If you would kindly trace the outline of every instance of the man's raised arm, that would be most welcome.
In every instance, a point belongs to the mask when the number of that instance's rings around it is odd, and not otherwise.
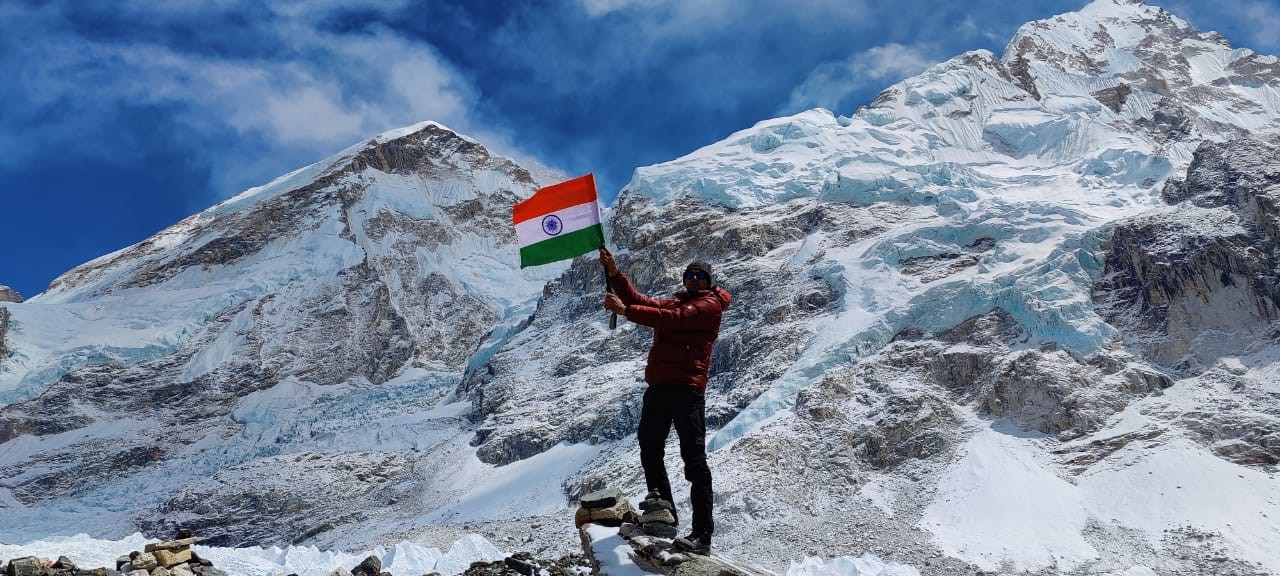
[[[614,256],[607,248],[600,247],[600,261],[604,268],[610,285],[624,305],[631,305],[636,304],[653,307],[660,306],[660,301],[639,293],[630,282],[626,275],[618,270]]]
[[[683,304],[676,308],[660,308],[642,304],[633,304],[626,306],[624,313],[625,317],[634,323],[657,329],[678,328],[696,328],[715,329],[719,326],[723,310],[719,305],[705,299],[699,299]]]

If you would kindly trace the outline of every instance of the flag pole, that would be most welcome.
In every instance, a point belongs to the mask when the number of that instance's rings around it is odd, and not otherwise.
[[[602,265],[602,269],[604,269],[605,275],[606,293],[612,295],[613,291],[608,274],[607,268]],[[616,329],[617,319],[617,313],[611,313],[611,315],[609,327],[611,330]]]

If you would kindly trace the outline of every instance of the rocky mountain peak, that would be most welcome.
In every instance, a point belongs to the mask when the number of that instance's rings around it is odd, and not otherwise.
[[[354,206],[377,173],[418,179],[434,192],[443,192],[447,203],[455,196],[487,195],[493,190],[474,190],[469,195],[464,187],[431,186],[431,182],[468,181],[473,173],[492,173],[496,178],[489,181],[493,187],[530,190],[537,187],[530,172],[509,159],[494,154],[478,142],[435,122],[425,122],[384,133],[321,161],[285,175],[268,184],[254,187],[188,218],[135,245],[81,265],[55,279],[42,297],[46,301],[90,298],[113,291],[157,284],[192,266],[227,265],[256,252],[270,242],[297,234],[300,228],[316,223],[324,214]]]
[[[22,296],[16,291],[5,285],[0,284],[0,302],[8,302],[19,303],[23,302]]]
[[[1185,21],[1162,9],[1139,2],[1130,2],[1126,0],[1097,0],[1078,11],[1030,22],[1021,26],[1005,50],[1005,62],[1012,62],[1022,58],[1030,59],[1073,73],[1102,74],[1115,64],[1112,60],[1124,51],[1161,45],[1175,44],[1188,39],[1200,40],[1199,34]]]
[[[435,122],[426,122],[403,129],[387,132],[370,140],[359,153],[355,154],[343,169],[347,171],[358,171],[368,167],[388,173],[400,174],[419,173],[431,175],[447,170],[495,170],[509,174],[519,182],[531,185],[535,182],[529,171],[508,159],[494,154],[480,143]]]
[[[1186,107],[1218,101],[1242,110],[1257,109],[1248,96],[1222,89],[1229,86],[1277,85],[1280,68],[1275,57],[1261,56],[1247,50],[1233,50],[1225,38],[1216,32],[1200,33],[1186,21],[1161,8],[1126,0],[1097,0],[1078,11],[1024,24],[1007,46],[1003,59],[1016,83],[1039,100],[1047,94],[1069,95],[1073,92],[1067,84],[1083,84],[1088,93],[1101,94],[1113,101],[1103,103],[1119,113],[1130,91],[1137,90],[1149,92],[1148,103],[1139,99],[1128,115],[1137,116],[1153,107],[1172,108],[1167,99]],[[1249,122],[1224,118],[1209,118],[1220,123],[1241,125]]]

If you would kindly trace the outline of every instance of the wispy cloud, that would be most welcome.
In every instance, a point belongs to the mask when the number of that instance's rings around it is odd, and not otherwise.
[[[1222,0],[1213,3],[1187,2],[1177,1],[1171,2],[1166,6],[1169,10],[1186,19],[1202,31],[1208,31],[1211,27],[1205,27],[1204,22],[1216,21],[1218,30],[1232,40],[1233,44],[1245,46],[1266,53],[1274,54],[1280,51],[1280,4],[1272,0]]]
[[[23,80],[0,90],[7,111],[0,114],[7,124],[26,128],[0,135],[0,162],[19,163],[47,148],[73,146],[83,153],[125,161],[132,152],[97,131],[139,121],[138,110],[152,110],[174,123],[177,139],[198,147],[200,138],[223,132],[238,139],[195,150],[210,167],[211,183],[219,195],[230,194],[381,131],[430,118],[463,130],[470,127],[475,90],[463,76],[428,44],[376,25],[345,32],[327,30],[325,21],[339,16],[339,4],[276,4],[267,14],[255,14],[251,4],[213,1],[145,8],[140,4],[123,4],[116,18],[161,20],[159,31],[119,37],[86,32],[82,16],[53,4],[32,10],[10,9],[5,16],[10,30],[40,30],[1,41],[0,65]],[[223,39],[173,39],[171,29],[181,31],[206,19],[233,18],[237,10],[263,20],[230,46],[207,45]],[[277,161],[261,161],[261,154],[271,154]],[[377,2],[367,9],[382,9]]]
[[[926,46],[891,43],[866,49],[842,61],[824,63],[816,67],[801,84],[794,88],[786,105],[781,109],[779,113],[791,113],[814,107],[824,107],[838,112],[850,95],[866,89],[868,83],[881,87],[923,71],[937,61],[932,55],[932,49]]]

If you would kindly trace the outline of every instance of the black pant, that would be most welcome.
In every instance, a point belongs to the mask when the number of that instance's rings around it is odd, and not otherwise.
[[[685,477],[691,484],[691,503],[693,511],[692,533],[712,535],[714,528],[712,513],[712,501],[713,497],[711,472],[707,463],[705,447],[705,402],[703,394],[691,385],[683,384],[649,385],[644,395],[641,417],[637,432],[641,461],[649,490],[659,492],[665,499],[672,500],[672,490],[664,463],[665,445],[673,423],[679,439],[681,455],[685,465]]]

